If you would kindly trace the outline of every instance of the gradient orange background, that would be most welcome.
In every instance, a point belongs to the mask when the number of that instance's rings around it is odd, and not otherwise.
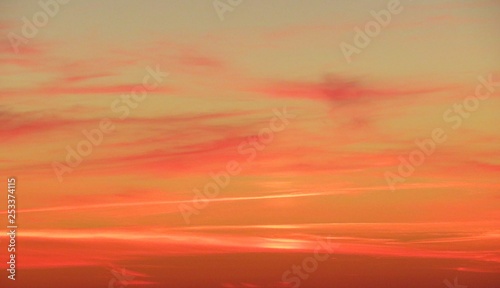
[[[500,82],[500,1],[401,1],[402,13],[392,16],[391,22],[348,64],[339,46],[342,42],[353,43],[355,30],[373,19],[369,12],[387,8],[387,1],[242,1],[220,19],[211,1],[71,1],[63,5],[54,17],[15,53],[7,35],[22,33],[23,17],[30,19],[40,8],[36,1],[4,1],[0,2],[0,115],[2,195],[6,195],[7,177],[17,178],[17,281],[7,280],[7,237],[1,233],[1,287],[292,287],[282,282],[282,273],[312,255],[319,240],[328,241],[336,247],[332,256],[301,282],[300,287],[446,287],[445,280],[472,288],[500,287],[500,168],[499,131],[500,86],[455,130],[442,114],[474,93],[480,76]],[[401,160],[417,147],[415,141],[429,138],[435,128],[442,128],[448,136],[413,174],[391,191],[384,176],[387,171],[396,173]],[[67,146],[74,148],[85,138],[81,131],[98,128],[102,119],[109,119],[115,126],[80,164],[58,180],[52,163],[65,163]],[[230,160],[239,162],[241,171],[186,224],[179,205],[193,205],[194,191],[213,181],[210,174],[223,171]],[[123,118],[109,107],[143,81],[149,67],[158,68],[169,75]],[[250,161],[237,147],[257,137],[275,115],[273,109],[286,110],[296,116]],[[2,223],[7,223],[7,197],[0,202]],[[128,280],[116,283],[117,271]]]

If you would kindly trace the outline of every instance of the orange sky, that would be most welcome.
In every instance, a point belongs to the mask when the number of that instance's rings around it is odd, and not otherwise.
[[[500,286],[500,184],[499,115],[500,101],[500,3],[495,0],[465,1],[357,1],[181,1],[42,1],[47,7],[35,1],[0,3],[0,96],[1,139],[0,170],[6,188],[8,177],[17,177],[17,280],[9,280],[5,268],[0,279],[1,287],[452,287],[449,282],[475,288]],[[318,248],[329,256],[304,277],[292,271],[315,256]],[[359,35],[376,17],[391,17],[373,36]],[[4,264],[8,259],[6,234],[2,234],[0,252]],[[7,227],[7,200],[0,203],[2,219]],[[287,282],[284,276],[289,269],[299,280]],[[350,46],[358,51],[347,56],[342,47]],[[45,25],[37,25],[43,15],[48,15]]]

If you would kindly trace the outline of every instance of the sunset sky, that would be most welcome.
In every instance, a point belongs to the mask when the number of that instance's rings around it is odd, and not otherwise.
[[[283,0],[189,0],[111,1],[44,0],[38,1],[0,1],[0,168],[2,179],[1,223],[7,226],[7,178],[16,177],[17,249],[16,281],[7,278],[8,240],[4,232],[0,239],[1,287],[175,287],[225,287],[332,287],[500,288],[500,0],[400,0],[398,14],[387,9],[398,0],[313,1]],[[304,276],[283,276],[318,253],[329,256]],[[359,36],[368,23],[375,23],[375,14],[390,17],[375,36]],[[357,52],[346,57],[342,44],[357,48]]]

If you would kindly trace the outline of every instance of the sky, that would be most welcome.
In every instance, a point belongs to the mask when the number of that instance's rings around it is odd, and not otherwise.
[[[495,287],[500,285],[500,152],[498,144],[500,139],[500,2],[496,0],[456,1],[405,0],[305,1],[224,0],[114,1],[43,0],[39,1],[0,1],[0,173],[3,184],[0,212],[4,227],[8,226],[8,179],[16,178],[16,280],[9,279],[8,227],[0,237],[1,287],[365,287]]]

